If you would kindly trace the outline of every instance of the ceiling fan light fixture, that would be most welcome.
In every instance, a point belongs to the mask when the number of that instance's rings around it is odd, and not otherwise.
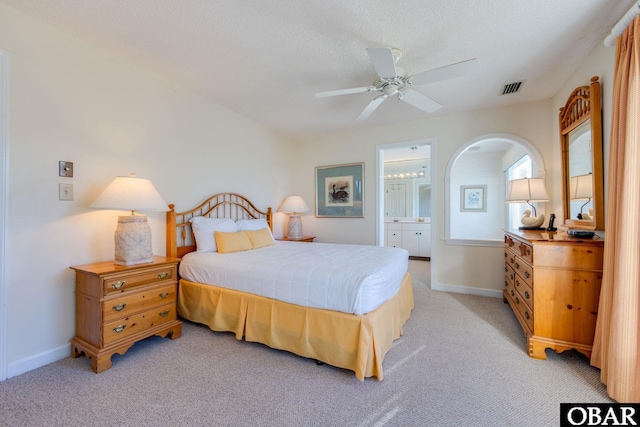
[[[383,93],[388,96],[391,96],[396,94],[397,92],[398,94],[398,86],[394,84],[389,84],[383,87]]]

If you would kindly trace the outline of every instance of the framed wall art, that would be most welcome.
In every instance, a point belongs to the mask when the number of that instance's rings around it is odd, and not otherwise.
[[[364,163],[353,163],[340,165],[316,167],[316,217],[327,217],[360,218],[364,217],[363,202],[363,187]]]
[[[461,202],[461,212],[486,212],[486,193],[487,185],[463,185],[460,192]]]

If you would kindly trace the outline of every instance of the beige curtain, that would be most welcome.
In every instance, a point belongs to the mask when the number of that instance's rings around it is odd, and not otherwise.
[[[606,208],[604,264],[603,277],[591,364],[601,369],[601,381],[606,384],[609,396],[621,403],[640,402],[640,155],[640,17],[637,17],[617,40],[614,84],[612,122]]]

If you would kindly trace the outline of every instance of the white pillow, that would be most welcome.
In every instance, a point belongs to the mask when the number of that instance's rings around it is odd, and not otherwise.
[[[196,240],[197,252],[217,252],[217,248],[214,233],[215,231],[226,232],[233,232],[238,231],[235,223],[233,220],[226,218],[211,218],[199,216],[191,219],[192,229]]]
[[[254,231],[259,230],[265,228],[269,229],[269,226],[265,218],[261,218],[257,219],[248,219],[240,220],[236,221],[236,224],[238,231],[242,231],[249,230]]]

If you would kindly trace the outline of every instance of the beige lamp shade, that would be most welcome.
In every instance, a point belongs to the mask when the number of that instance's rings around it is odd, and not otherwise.
[[[127,177],[123,176],[116,177],[111,183],[90,206],[90,208],[100,209],[140,211],[169,211],[168,206],[150,180],[136,177],[134,173]]]
[[[507,201],[511,203],[545,202],[549,200],[549,197],[544,184],[544,180],[540,178],[526,178],[509,181],[509,187],[507,197]]]
[[[590,200],[593,196],[593,178],[592,174],[585,174],[571,177],[570,182],[570,196],[571,200]]]
[[[299,213],[308,212],[309,208],[302,198],[302,197],[293,195],[295,196],[289,196],[280,207],[277,212],[289,213],[289,220],[287,237],[290,239],[301,239],[303,236],[303,228],[301,219]]]
[[[116,177],[111,183],[89,207],[95,209],[130,210],[132,215],[118,216],[118,223],[115,234],[115,263],[121,265],[133,265],[151,262],[153,258],[152,249],[152,238],[146,215],[135,215],[136,210],[169,211],[168,206],[149,179],[137,178],[134,173],[127,177]]]

